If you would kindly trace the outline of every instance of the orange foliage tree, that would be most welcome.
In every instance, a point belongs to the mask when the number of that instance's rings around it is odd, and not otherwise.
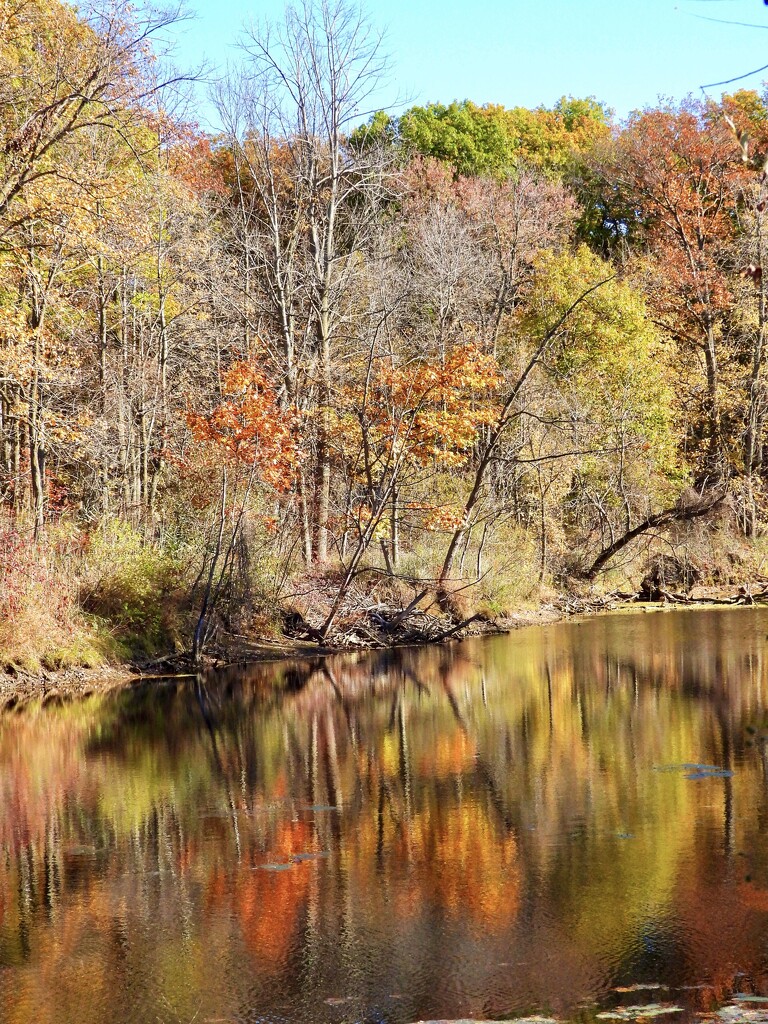
[[[294,435],[296,417],[293,412],[281,408],[273,384],[262,370],[247,362],[238,361],[222,377],[222,399],[209,414],[187,410],[187,422],[196,440],[211,446],[216,455],[235,467],[247,466],[250,473],[279,493],[290,489],[298,460],[298,450]]]
[[[702,444],[705,467],[711,472],[723,464],[723,422],[722,377],[724,321],[733,304],[732,283],[729,273],[737,222],[733,214],[745,181],[745,170],[732,134],[717,110],[709,105],[689,100],[678,108],[649,109],[633,115],[620,141],[618,161],[611,172],[643,223],[652,254],[652,298],[664,326],[676,340],[682,353],[701,357],[706,373],[698,421],[690,425],[695,440]]]
[[[330,611],[320,631],[324,636],[333,624],[342,601],[356,575],[361,571],[360,562],[373,541],[380,540],[389,571],[396,568],[399,530],[406,513],[423,528],[453,528],[463,521],[462,510],[425,498],[431,478],[441,470],[455,470],[465,465],[477,442],[479,430],[495,421],[499,413],[495,395],[503,381],[494,357],[482,353],[474,343],[463,342],[450,349],[442,362],[431,359],[406,360],[399,365],[377,361],[371,352],[361,398],[359,386],[347,389],[337,418],[335,434],[351,485],[345,516],[356,536]]]
[[[213,627],[213,616],[227,581],[231,582],[236,552],[246,515],[253,484],[257,479],[279,494],[286,492],[291,486],[299,459],[299,452],[294,437],[295,414],[280,407],[274,387],[262,370],[249,363],[238,361],[222,377],[222,394],[220,402],[208,414],[187,410],[187,422],[195,439],[205,445],[207,460],[221,465],[219,512],[214,542],[207,547],[199,579],[206,578],[200,612],[193,636],[193,660],[198,661]],[[230,469],[234,469],[234,489],[230,498]],[[241,475],[242,468],[246,470],[244,481]],[[228,539],[224,542],[228,523]]]

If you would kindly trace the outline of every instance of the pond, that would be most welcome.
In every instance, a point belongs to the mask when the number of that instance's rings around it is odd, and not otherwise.
[[[172,1024],[198,1022],[407,1022],[439,1018],[504,1018],[538,1014],[583,1021],[619,1007],[660,1003],[678,1011],[662,1020],[683,1021],[726,1003],[735,993],[768,994],[768,612],[752,609],[612,615],[447,646],[293,661],[141,686],[60,705],[29,705],[0,716],[0,1019],[5,1022]]]

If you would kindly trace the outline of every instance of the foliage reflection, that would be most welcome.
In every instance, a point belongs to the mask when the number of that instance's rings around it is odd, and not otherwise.
[[[741,610],[609,617],[449,647],[292,662],[131,689],[61,706],[29,706],[0,718],[0,1015],[6,1021],[184,1021],[193,1019],[407,1020],[441,1016],[490,1016],[541,1010],[573,1015],[580,1004],[605,1005],[616,986],[652,981],[676,989],[673,999],[704,1010],[734,990],[767,988],[768,870],[765,729],[768,695],[764,650],[768,618],[762,611]],[[696,780],[683,765],[713,764],[733,774]]]

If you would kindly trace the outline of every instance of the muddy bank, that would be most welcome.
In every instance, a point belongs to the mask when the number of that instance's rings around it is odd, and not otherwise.
[[[70,668],[52,671],[43,670],[33,673],[22,671],[14,673],[0,673],[0,709],[7,709],[30,700],[40,699],[44,702],[82,697],[92,694],[130,685],[137,680],[136,672],[129,666],[118,665],[95,668]]]

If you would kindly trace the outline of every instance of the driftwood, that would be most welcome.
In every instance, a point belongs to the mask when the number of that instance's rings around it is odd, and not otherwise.
[[[670,590],[663,587],[656,587],[654,599],[651,603],[647,595],[641,591],[637,593],[617,591],[598,597],[589,598],[573,597],[565,599],[556,605],[557,609],[565,615],[579,615],[614,610],[624,605],[635,604],[659,603],[686,606],[747,606],[759,604],[768,604],[768,585],[762,585],[760,589],[755,590],[749,585],[741,585],[734,594],[712,594],[698,595]]]
[[[569,597],[555,603],[555,609],[567,616],[572,615],[589,614],[613,610],[623,605],[638,602],[640,595],[633,592],[616,591],[599,597]]]
[[[334,629],[324,638],[301,616],[294,612],[284,616],[284,632],[288,635],[320,641],[336,649],[353,648],[368,648],[372,649],[407,644],[440,643],[457,636],[473,623],[484,618],[477,614],[458,622],[448,614],[430,615],[411,606],[403,609],[380,605],[361,608],[345,619],[340,620]]]
[[[661,602],[684,605],[720,605],[724,606],[749,605],[768,603],[768,587],[753,592],[749,586],[740,586],[735,594],[728,596],[694,596],[690,594],[668,591],[663,588],[659,588],[658,592]]]

